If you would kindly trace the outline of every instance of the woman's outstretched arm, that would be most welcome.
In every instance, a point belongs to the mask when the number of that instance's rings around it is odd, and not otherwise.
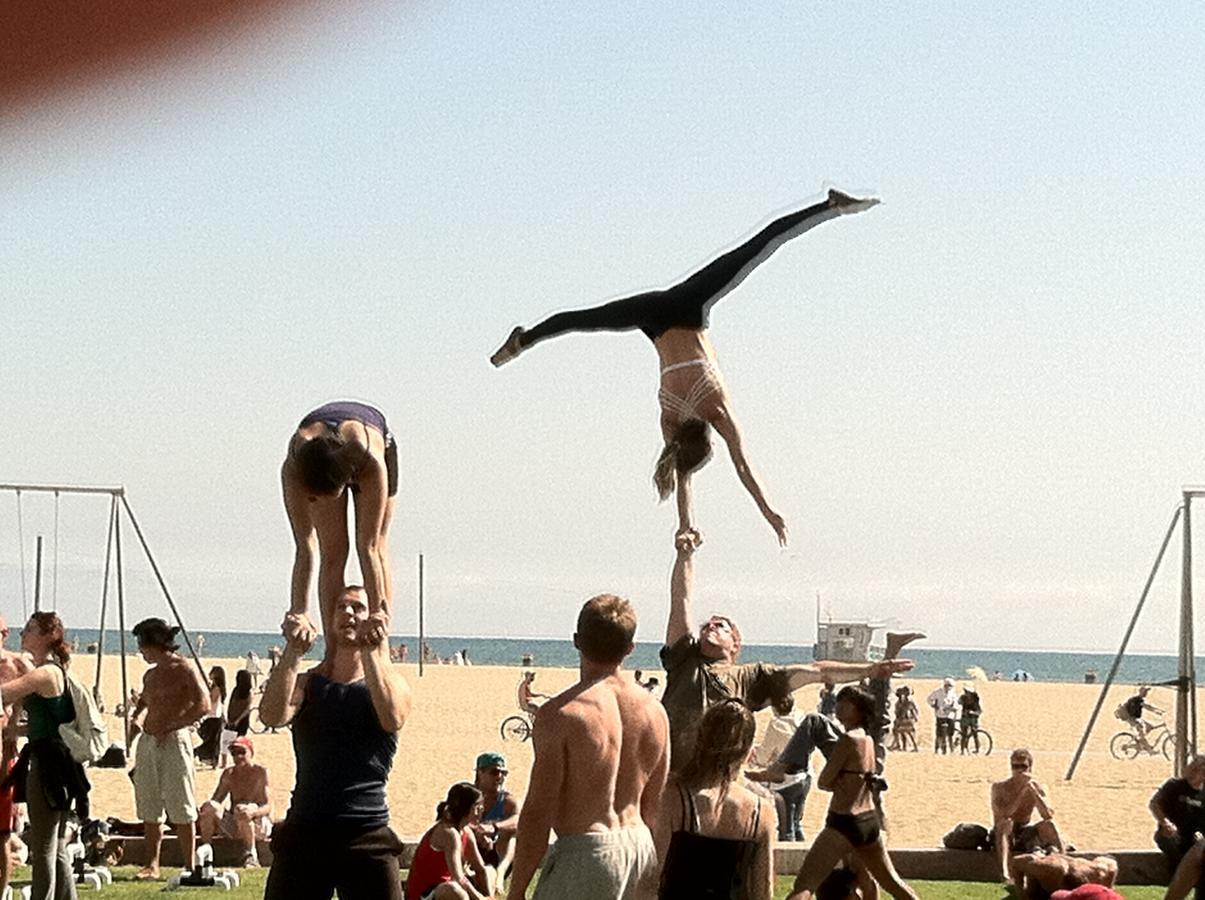
[[[769,506],[761,486],[745,457],[739,428],[729,413],[726,403],[721,405],[717,412],[710,418],[710,422],[726,443],[739,479],[751,496],[763,516],[774,530],[781,546],[786,546],[788,541],[788,530],[783,518]]]

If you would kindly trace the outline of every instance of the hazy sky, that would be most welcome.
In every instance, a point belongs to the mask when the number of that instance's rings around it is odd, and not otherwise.
[[[714,309],[711,331],[752,461],[793,535],[782,553],[722,455],[697,477],[699,615],[723,608],[754,641],[811,642],[817,592],[834,613],[890,619],[929,631],[934,645],[1115,648],[1184,484],[1205,481],[1202,274],[1205,125],[1199,94],[1205,11],[1191,4],[1094,6],[1086,19],[1043,4],[932,8],[834,4],[499,4],[446,2],[291,8],[290,15],[217,35],[157,61],[0,114],[0,410],[15,433],[0,445],[0,481],[124,484],[187,623],[199,629],[274,629],[286,605],[291,549],[277,476],[290,431],[307,410],[332,397],[366,398],[385,410],[401,446],[403,482],[393,543],[399,632],[415,628],[415,554],[426,553],[429,631],[445,634],[568,635],[580,600],[604,589],[632,596],[643,619],[639,638],[656,641],[664,624],[674,518],[649,481],[658,448],[656,355],[641,334],[561,337],[496,372],[486,360],[514,324],[676,280],[776,212],[818,197],[830,185],[882,196],[881,207],[824,225],[783,248]],[[63,499],[56,603],[73,624],[95,624],[107,510],[103,499]],[[1156,586],[1136,644],[1172,650],[1179,549]],[[19,617],[22,591],[14,498],[0,494],[0,606]],[[163,608],[127,531],[131,616]],[[36,532],[53,535],[52,502],[23,498],[27,568]]]

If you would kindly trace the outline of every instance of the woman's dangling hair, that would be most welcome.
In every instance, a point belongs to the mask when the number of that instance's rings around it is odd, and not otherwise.
[[[691,418],[681,423],[663,448],[656,463],[653,480],[662,501],[666,500],[674,493],[678,477],[698,470],[710,459],[712,452],[710,436],[710,426],[703,419]]]

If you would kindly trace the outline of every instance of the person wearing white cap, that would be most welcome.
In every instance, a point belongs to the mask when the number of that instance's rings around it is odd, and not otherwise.
[[[958,709],[958,698],[953,677],[946,677],[940,687],[931,692],[927,699],[928,704],[935,712],[936,717],[935,736],[935,753],[948,753],[952,748],[954,730]]]

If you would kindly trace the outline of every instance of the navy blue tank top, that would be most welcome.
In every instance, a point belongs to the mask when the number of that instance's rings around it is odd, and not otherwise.
[[[292,732],[296,764],[296,782],[287,819],[288,823],[310,826],[334,825],[372,828],[388,824],[389,819],[385,788],[398,743],[397,734],[382,729],[372,704],[368,687],[363,680],[348,684],[331,681],[318,674],[309,674],[304,700],[293,721]]]
[[[320,422],[337,429],[344,421],[356,421],[379,430],[384,436],[389,434],[384,414],[373,406],[355,401],[331,401],[312,411],[303,418],[298,427],[304,427]]]

